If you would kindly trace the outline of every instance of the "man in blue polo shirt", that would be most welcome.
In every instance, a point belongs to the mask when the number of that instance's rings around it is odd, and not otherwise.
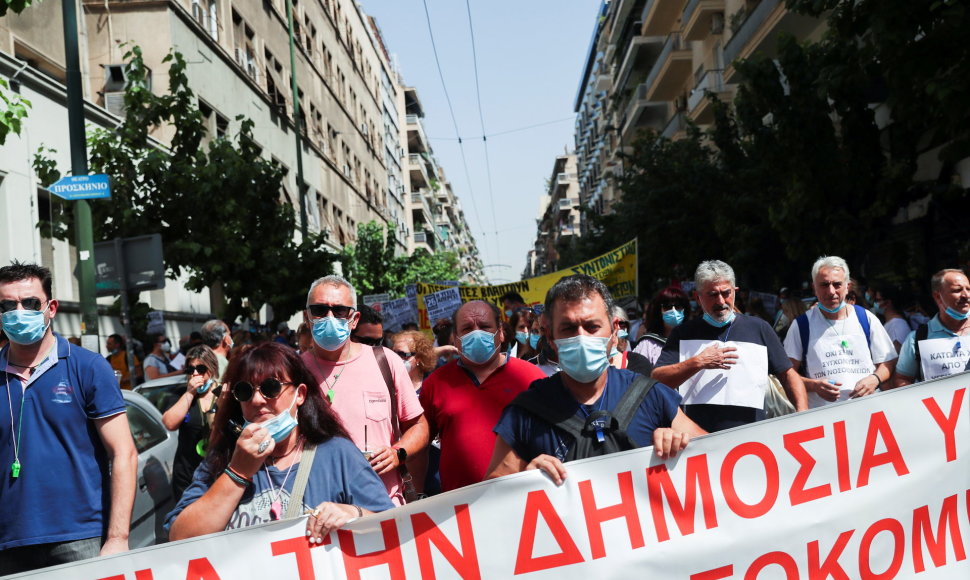
[[[955,269],[945,269],[936,273],[931,279],[931,292],[939,311],[932,319],[909,334],[901,348],[894,378],[894,387],[906,386],[915,382],[943,377],[970,370],[970,281],[963,271]]]
[[[71,344],[51,331],[50,325],[58,310],[58,301],[52,298],[51,273],[46,267],[15,262],[0,269],[0,325],[11,343],[0,352],[0,371],[3,375],[0,397],[0,505],[4,506],[0,523],[0,576],[83,559],[126,551],[135,489],[137,455],[126,417],[124,401],[110,365],[102,356]]]

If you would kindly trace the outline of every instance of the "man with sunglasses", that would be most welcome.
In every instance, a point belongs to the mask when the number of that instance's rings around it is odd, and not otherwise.
[[[313,335],[313,349],[301,356],[354,442],[369,460],[371,465],[383,481],[391,501],[398,505],[404,504],[404,480],[406,459],[428,446],[428,425],[403,361],[389,349],[370,346],[349,340],[360,322],[355,289],[349,282],[340,276],[332,275],[317,279],[310,287],[304,318]],[[395,397],[391,396],[391,386],[387,383],[392,380]],[[388,371],[387,380],[382,365]]]
[[[99,354],[71,345],[50,329],[58,308],[58,301],[52,298],[52,278],[47,267],[16,262],[0,269],[0,324],[11,343],[0,352],[0,371],[3,375],[0,397],[0,504],[4,505],[0,526],[0,576],[68,562],[126,551],[135,489],[137,455],[127,420],[124,403],[110,364]]]
[[[351,341],[371,347],[384,345],[383,318],[381,314],[372,308],[366,305],[360,305],[358,311],[359,316],[357,324],[351,334]]]
[[[695,292],[704,317],[686,321],[672,330],[651,374],[654,379],[681,392],[686,415],[706,431],[713,432],[765,419],[764,401],[769,385],[768,373],[775,375],[783,385],[790,400],[798,411],[807,409],[807,397],[804,384],[788,359],[780,340],[772,328],[762,319],[737,313],[735,307],[736,284],[734,270],[720,259],[701,262],[695,273]]]

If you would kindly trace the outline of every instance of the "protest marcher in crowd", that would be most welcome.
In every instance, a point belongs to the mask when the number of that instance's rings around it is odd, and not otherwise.
[[[359,315],[358,321],[350,336],[351,341],[371,347],[384,345],[384,339],[383,316],[377,311],[366,305],[359,305],[358,311]]]
[[[204,344],[213,350],[219,363],[219,374],[217,378],[220,381],[228,366],[230,352],[235,343],[231,335],[228,327],[222,320],[214,319],[204,323],[201,328],[201,332]]]
[[[432,329],[435,339],[434,345],[437,353],[443,347],[449,347],[453,348],[452,341],[452,336],[453,328],[451,319],[438,319],[435,323]],[[458,356],[456,348],[454,352],[448,351],[440,354],[437,362],[437,366],[441,366]]]
[[[632,351],[630,347],[629,333],[630,323],[626,310],[619,306],[613,306],[613,317],[618,329],[616,345],[610,355],[610,364],[619,369],[628,369],[639,374],[649,377],[654,365],[642,355]]]
[[[309,327],[305,322],[301,322],[296,332],[297,349],[300,354],[308,352],[312,349],[312,335]]]
[[[420,397],[432,436],[439,436],[441,441],[440,473],[442,490],[446,491],[483,481],[496,440],[492,431],[504,407],[535,380],[546,377],[537,367],[523,360],[508,356],[498,348],[503,336],[500,313],[497,307],[484,301],[472,301],[462,305],[454,314],[455,344],[461,354],[460,358],[439,368],[424,381]]]
[[[0,351],[0,365],[5,393],[0,399],[0,419],[0,463],[5,471],[0,493],[3,516],[0,520],[0,576],[126,551],[136,483],[137,455],[126,415],[126,407],[112,369],[103,356],[73,345],[52,331],[51,324],[59,310],[58,300],[52,298],[52,278],[48,268],[16,261],[0,270],[0,324],[10,343]]]
[[[645,333],[633,351],[644,356],[651,364],[655,364],[672,330],[683,323],[689,307],[689,300],[687,294],[680,288],[671,286],[658,291],[648,305],[645,323]]]
[[[779,296],[780,306],[773,325],[775,332],[783,339],[787,334],[788,328],[795,319],[806,311],[806,304],[786,287],[782,287],[779,292]]]
[[[391,340],[394,352],[402,359],[416,392],[420,395],[425,377],[435,369],[439,351],[445,352],[442,346],[436,349],[425,334],[413,329],[395,334]],[[437,476],[440,457],[440,441],[432,437],[430,445],[409,458],[407,464],[413,478],[415,488],[418,493],[426,495],[434,495],[441,492],[440,481]],[[449,349],[458,350],[449,345]]]
[[[773,374],[779,379],[796,410],[805,410],[807,404],[804,384],[792,366],[779,339],[767,322],[759,318],[736,314],[734,306],[736,279],[733,269],[723,261],[711,260],[700,263],[695,272],[695,291],[703,314],[702,318],[687,321],[671,331],[651,377],[681,391],[687,416],[707,431],[713,432],[765,419],[764,400],[769,386],[768,373]]]
[[[408,458],[428,445],[428,425],[407,371],[399,356],[382,346],[371,347],[348,340],[359,322],[356,293],[351,283],[339,276],[332,275],[318,279],[311,285],[304,314],[307,324],[311,326],[314,342],[312,350],[301,355],[333,409],[360,450],[371,456],[371,465],[384,482],[389,496],[394,504],[401,505],[405,500],[404,483],[410,483],[405,464]]]
[[[755,316],[764,320],[770,324],[772,320],[766,311],[763,299],[759,296],[754,296],[749,299],[747,308],[744,313],[750,316]]]
[[[560,485],[566,476],[564,462],[653,444],[658,457],[668,458],[686,447],[691,437],[705,433],[679,409],[680,396],[672,389],[630,371],[613,368],[609,363],[608,354],[616,342],[616,322],[611,315],[613,302],[610,292],[601,281],[586,275],[572,275],[561,279],[547,292],[544,312],[548,319],[548,335],[558,355],[562,371],[550,377],[537,381],[507,406],[494,430],[497,435],[487,477],[492,478],[531,469],[541,469]]]
[[[532,324],[535,320],[536,316],[531,308],[519,308],[512,313],[509,325],[514,333],[515,342],[510,355],[515,358],[526,360],[535,356],[536,352],[530,343],[531,330]]]
[[[285,322],[280,322],[277,326],[277,332],[273,339],[275,342],[286,345],[290,345],[290,330],[288,324]]]
[[[543,314],[536,317],[530,330],[530,346],[534,345],[537,355],[527,361],[535,365],[548,377],[560,371],[557,356],[546,337],[546,331],[545,324],[546,316]]]
[[[880,285],[875,288],[872,294],[872,312],[882,318],[884,327],[891,339],[896,352],[899,352],[904,341],[911,331],[909,324],[900,310],[901,306],[904,302],[902,298],[902,290],[892,285]]]
[[[817,259],[812,268],[813,287],[819,304],[799,317],[791,326],[784,343],[786,352],[796,371],[803,367],[809,407],[816,408],[831,402],[869,395],[891,378],[897,353],[888,334],[875,315],[858,305],[849,305],[845,299],[848,289],[849,271],[847,263],[837,256],[827,256]]]
[[[193,481],[166,520],[172,541],[309,513],[306,531],[310,543],[319,543],[333,530],[362,515],[392,508],[381,482],[360,452],[349,439],[337,417],[324,400],[311,374],[293,349],[274,342],[265,342],[238,352],[225,376],[226,384],[231,386],[219,399],[219,408],[213,426],[213,442],[206,459],[195,473]],[[303,491],[293,487],[307,469],[309,474]]]
[[[188,376],[186,386],[178,389],[168,395],[161,407],[166,409],[162,417],[163,424],[171,431],[178,430],[178,445],[173,466],[172,479],[173,495],[177,503],[183,492],[192,481],[194,472],[205,455],[211,426],[216,412],[215,402],[222,389],[216,379],[218,372],[218,361],[213,351],[205,345],[199,345],[189,350],[186,354],[185,374]]]
[[[499,299],[506,318],[511,318],[517,308],[526,308],[528,307],[523,298],[520,294],[514,291],[509,291],[501,296]]]
[[[181,371],[175,368],[171,363],[169,357],[169,352],[171,348],[171,341],[163,334],[150,334],[148,337],[149,343],[153,345],[151,352],[146,357],[143,364],[145,376],[147,380],[152,380],[181,374]]]
[[[943,269],[932,276],[930,285],[933,299],[939,312],[931,319],[909,334],[903,344],[895,371],[894,387],[906,386],[915,382],[943,377],[970,370],[970,281],[963,271],[956,269]]]
[[[120,385],[122,389],[129,390],[133,387],[130,375],[130,370],[128,364],[126,344],[124,338],[118,334],[112,334],[107,338],[106,347],[110,353],[105,357],[113,369],[121,374]],[[136,376],[135,385],[139,382],[143,375],[141,361],[133,354],[133,359]]]

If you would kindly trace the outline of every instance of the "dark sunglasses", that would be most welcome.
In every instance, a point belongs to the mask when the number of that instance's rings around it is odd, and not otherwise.
[[[196,373],[202,375],[209,371],[207,366],[199,364],[201,365],[185,365],[184,370],[185,374],[190,376]]]
[[[383,338],[366,337],[362,336],[355,335],[351,335],[351,340],[355,342],[369,346],[380,346],[383,342]]]
[[[322,318],[327,316],[331,312],[333,313],[334,317],[344,319],[349,318],[355,309],[353,307],[341,305],[317,304],[307,304],[307,310],[313,318]]]
[[[33,297],[29,297],[21,300],[4,300],[0,301],[0,313],[5,313],[11,311],[16,310],[18,304],[21,304],[25,310],[29,310],[40,311],[43,301],[39,298]]]
[[[417,353],[400,351],[395,350],[394,352],[404,360],[405,360],[415,355]]]
[[[629,330],[629,322],[625,321],[619,321],[618,323],[618,327],[624,329]]]
[[[246,402],[252,399],[257,390],[265,399],[276,399],[281,393],[284,385],[293,385],[293,382],[282,382],[275,378],[270,377],[263,380],[258,386],[254,386],[250,383],[246,381],[240,381],[234,384],[231,391],[234,398],[240,402]]]
[[[683,311],[685,309],[683,305],[678,303],[667,302],[663,302],[661,305],[661,311],[668,311],[673,308]]]

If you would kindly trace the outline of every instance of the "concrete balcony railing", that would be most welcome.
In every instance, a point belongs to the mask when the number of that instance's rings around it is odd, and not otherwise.
[[[737,11],[728,17],[731,36],[724,46],[724,58],[727,65],[724,76],[726,82],[737,82],[734,78],[736,71],[733,65],[734,60],[748,58],[757,53],[772,57],[776,55],[778,36],[782,33],[787,33],[801,40],[807,38],[825,24],[823,20],[797,14],[787,10],[784,0],[762,0],[756,4],[750,0],[743,12]]]
[[[658,58],[651,70],[645,82],[647,89],[646,98],[651,101],[671,101],[681,92],[684,82],[691,73],[693,56],[689,46],[679,33],[672,33],[668,37]]]
[[[648,97],[649,87],[646,82],[637,87],[632,96],[621,123],[620,139],[624,141],[628,140],[638,128],[650,127],[658,130],[664,124],[667,106],[665,102],[652,100]]]
[[[691,41],[702,40],[713,34],[722,34],[724,27],[724,0],[689,0],[683,12],[681,19],[683,26],[683,35],[686,40]]]
[[[723,71],[720,69],[711,69],[703,72],[687,100],[687,110],[692,113],[706,100],[706,92],[721,93],[725,92],[725,84],[723,78]]]
[[[648,36],[664,36],[671,32],[677,20],[681,15],[687,0],[648,0],[644,7],[641,17],[643,24],[642,34]]]
[[[678,112],[672,116],[664,128],[661,133],[662,137],[669,139],[674,140],[679,136],[679,134],[685,131],[687,126],[686,120],[683,112]]]

